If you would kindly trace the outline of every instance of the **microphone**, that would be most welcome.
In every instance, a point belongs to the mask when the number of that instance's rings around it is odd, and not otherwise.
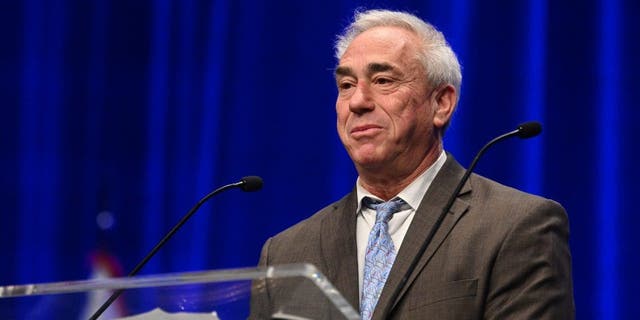
[[[534,137],[541,133],[542,129],[542,125],[538,122],[532,121],[520,124],[516,130],[517,131],[518,131],[517,135],[521,138],[524,139]]]
[[[249,176],[242,178],[240,182],[238,182],[239,186],[243,191],[248,192],[253,192],[257,191],[261,189],[263,185],[263,181],[261,177],[257,176]]]
[[[402,289],[406,284],[410,275],[412,274],[435,234],[439,228],[461,190],[464,185],[473,171],[478,161],[487,149],[499,142],[516,136],[522,139],[526,139],[534,137],[541,133],[542,129],[542,125],[538,122],[534,121],[530,121],[519,125],[515,130],[506,133],[495,138],[482,147],[475,157],[463,176],[457,185],[437,219],[435,223],[429,232],[427,237],[420,248],[418,252],[414,257],[407,271],[394,291],[391,297],[391,302],[384,311],[382,319],[388,319],[393,312],[395,307],[395,301],[398,297]]]
[[[128,275],[129,278],[137,274],[142,268],[157,252],[186,222],[205,202],[214,196],[229,189],[238,188],[246,192],[252,192],[260,190],[263,185],[263,180],[258,176],[245,176],[240,181],[222,186],[208,194],[196,203],[181,219],[154,247],[138,264]],[[121,294],[123,290],[122,289],[118,289],[111,295],[89,319],[92,320],[96,320]]]

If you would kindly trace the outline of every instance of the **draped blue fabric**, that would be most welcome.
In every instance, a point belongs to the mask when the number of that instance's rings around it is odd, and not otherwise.
[[[635,207],[640,158],[639,109],[640,93],[640,2],[627,0],[553,1],[324,1],[318,2],[290,1],[172,0],[138,1],[25,0],[0,2],[0,212],[0,285],[88,278],[88,255],[94,248],[107,248],[129,271],[195,202],[214,188],[248,175],[261,175],[266,182],[262,192],[248,194],[235,189],[210,200],[141,273],[152,273],[255,266],[263,241],[353,189],[356,174],[335,133],[335,89],[332,70],[335,65],[332,48],[334,37],[349,21],[355,8],[372,6],[412,11],[439,27],[446,35],[463,64],[462,96],[444,145],[465,166],[485,142],[529,119],[544,122],[543,135],[528,141],[511,140],[493,148],[480,163],[476,171],[493,179],[561,202],[569,212],[577,315],[579,319],[627,319],[640,317],[637,270],[640,216]],[[105,231],[95,223],[99,212],[111,212],[116,223]]]

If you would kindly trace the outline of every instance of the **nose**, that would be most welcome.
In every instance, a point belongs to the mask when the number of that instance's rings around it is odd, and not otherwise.
[[[373,110],[375,105],[373,100],[369,86],[365,83],[358,83],[349,101],[349,108],[352,113],[361,114]]]

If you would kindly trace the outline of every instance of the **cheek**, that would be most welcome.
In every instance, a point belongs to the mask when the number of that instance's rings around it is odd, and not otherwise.
[[[395,125],[396,135],[399,139],[406,140],[411,140],[415,138],[415,136],[420,136],[424,134],[426,130],[430,127],[432,119],[429,118],[428,106],[415,106],[415,107],[406,109],[401,114],[397,115],[394,121]]]
[[[346,132],[346,124],[348,117],[348,113],[347,111],[346,113],[344,108],[338,104],[336,104],[336,126],[338,134],[341,140],[345,141],[344,140],[346,137],[345,130]]]
[[[336,104],[336,113],[337,121],[338,125],[344,125],[346,122],[349,114],[349,110],[347,105],[345,103],[338,101]]]

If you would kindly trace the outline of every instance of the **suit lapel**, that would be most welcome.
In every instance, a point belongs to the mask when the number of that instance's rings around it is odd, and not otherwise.
[[[356,241],[356,218],[357,199],[355,190],[335,204],[331,213],[325,216],[322,222],[321,231],[321,242],[322,256],[326,266],[325,271],[328,278],[336,288],[352,305],[357,311],[359,305],[357,256]]]
[[[448,200],[464,173],[464,170],[449,153],[448,158],[429,188],[416,212],[398,253],[388,279],[379,299],[373,317],[375,319],[380,317],[382,312],[390,302],[394,290],[400,283],[402,278],[406,273],[413,259],[417,255],[419,250]],[[468,204],[458,198],[445,218],[427,248],[414,271],[409,277],[400,294],[394,304],[402,297],[404,293],[427,263],[454,226],[467,210]],[[468,182],[457,197],[471,191]]]

